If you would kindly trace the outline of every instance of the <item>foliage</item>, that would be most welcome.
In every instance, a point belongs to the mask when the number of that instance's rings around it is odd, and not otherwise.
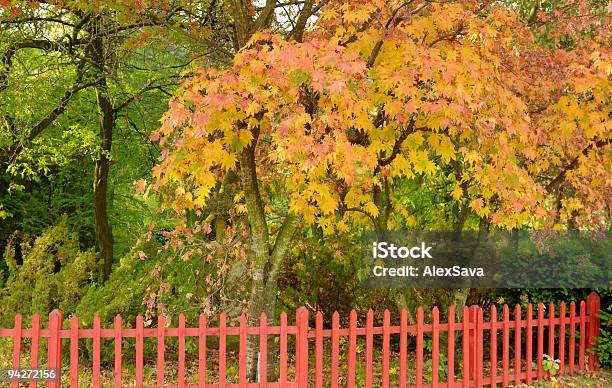
[[[395,311],[395,292],[391,290],[364,289],[360,286],[359,271],[361,264],[361,252],[355,248],[359,243],[359,235],[355,233],[342,233],[324,238],[321,230],[307,228],[301,231],[294,248],[287,259],[279,279],[279,308],[288,311],[293,311],[300,306],[308,306],[310,309],[323,312],[324,316],[331,317],[334,312],[339,312],[341,319],[348,320],[351,310],[355,309],[363,317],[370,308],[375,309],[377,314],[382,315],[382,310],[375,308],[383,305]]]
[[[89,327],[95,313],[108,325],[118,313],[131,323],[141,313],[152,326],[161,314],[175,323],[180,312],[191,321],[199,314],[215,315],[222,308],[234,318],[246,310],[256,321],[264,303],[269,314],[303,305],[330,314],[337,309],[344,318],[350,309],[438,307],[464,303],[466,290],[364,290],[359,287],[359,233],[365,230],[610,229],[610,120],[612,64],[609,43],[609,5],[601,0],[485,1],[351,1],[245,2],[172,0],[44,1],[0,0],[0,250],[4,259],[0,264],[0,321],[9,325],[15,310],[28,315],[60,307],[67,315],[76,312]],[[520,304],[584,299],[590,290],[480,290],[487,300]],[[114,271],[103,284],[93,274],[99,261],[92,250],[101,251],[96,214],[106,206]],[[597,351],[607,363],[609,350],[604,338]],[[610,289],[599,290],[604,307],[610,303]],[[104,180],[104,195],[95,203],[97,185]],[[101,116],[112,122],[106,134]],[[104,116],[102,98],[110,104]],[[108,167],[106,174],[98,175],[101,165]]]
[[[0,313],[0,320],[4,327],[9,327],[16,313],[21,313],[26,319],[37,313],[41,314],[43,319],[51,310],[58,308],[67,314],[74,313],[83,296],[91,286],[97,258],[92,251],[80,251],[77,236],[69,231],[65,216],[57,225],[44,231],[39,237],[32,239],[20,235],[21,242],[17,246],[10,244],[8,249],[4,253],[4,258],[10,271],[4,287],[0,290],[0,301],[3,307]],[[21,258],[18,263],[16,255],[18,249],[21,253]]]
[[[548,373],[552,376],[554,377],[557,373],[560,367],[560,360],[556,360],[551,356],[547,354],[546,353],[543,357],[542,363],[542,367],[544,371]]]
[[[604,367],[608,367],[612,366],[612,304],[608,304],[607,307],[602,308],[600,319],[601,333],[596,346],[593,351],[598,357],[600,366]]]
[[[124,255],[108,280],[103,284],[91,287],[83,297],[76,311],[85,326],[91,326],[94,315],[99,315],[102,321],[111,324],[116,315],[121,315],[125,322],[135,322],[137,314],[144,315],[146,327],[156,325],[158,317],[163,315],[168,323],[178,325],[178,314],[184,314],[189,321],[196,322],[200,313],[215,315],[219,308],[227,311],[232,318],[240,313],[241,300],[236,301],[229,299],[231,295],[239,298],[240,294],[231,288],[239,283],[234,277],[240,277],[239,266],[232,270],[221,269],[212,264],[212,255],[218,255],[210,241],[197,243],[194,238],[189,245],[166,249],[162,246],[170,232],[154,235],[151,230],[147,235],[140,239],[131,251]],[[199,238],[206,237],[204,232]]]
[[[448,373],[448,357],[444,352],[440,352],[438,356],[439,360],[438,367],[438,381],[444,381]],[[424,375],[425,381],[430,383],[432,379],[433,363],[432,359],[427,359],[424,363]],[[433,341],[428,339],[424,341],[424,347],[427,351],[431,352],[433,348]]]
[[[435,173],[436,169],[451,162],[460,163],[456,200],[468,195],[472,211],[500,226],[516,227],[528,222],[543,221],[558,214],[546,208],[546,192],[554,181],[538,182],[536,175],[565,176],[562,159],[576,157],[584,150],[586,158],[578,158],[581,164],[571,171],[573,188],[580,193],[579,177],[593,184],[603,169],[588,167],[589,160],[601,167],[606,153],[596,155],[591,142],[606,141],[607,116],[608,64],[606,53],[590,45],[592,63],[582,63],[575,52],[557,52],[563,72],[551,71],[535,85],[526,84],[536,70],[526,65],[523,75],[505,70],[509,67],[519,69],[520,59],[505,56],[511,49],[544,61],[553,59],[550,52],[534,47],[531,34],[509,11],[492,8],[486,20],[472,16],[470,8],[457,5],[430,5],[425,13],[402,23],[383,45],[373,64],[367,62],[375,31],[360,33],[356,45],[337,45],[352,34],[334,23],[343,15],[348,25],[358,25],[377,9],[373,6],[359,5],[351,12],[333,3],[321,18],[322,36],[300,44],[287,42],[274,35],[263,34],[252,39],[247,49],[236,56],[233,69],[227,71],[201,70],[183,84],[178,97],[172,101],[161,130],[153,136],[170,147],[154,173],[155,185],[165,186],[176,197],[171,203],[178,210],[202,207],[218,179],[236,168],[237,155],[248,145],[264,138],[269,139],[258,147],[258,155],[275,161],[275,171],[285,170],[289,175],[261,174],[282,181],[291,201],[289,208],[311,224],[315,222],[328,233],[346,227],[348,216],[336,218],[342,208],[360,208],[369,217],[377,217],[380,210],[367,194],[371,188],[383,186],[383,180]],[[584,213],[585,221],[598,216],[602,198],[583,198],[585,205],[574,209],[575,200],[563,200],[560,208]],[[572,136],[578,127],[557,128],[551,124],[560,120],[567,123],[580,122],[582,136]],[[479,84],[467,97],[452,85]],[[545,137],[538,134],[538,125],[550,131]],[[211,151],[205,156],[195,151],[204,147]],[[478,137],[478,155],[471,137]],[[562,141],[550,142],[556,132]],[[504,87],[511,79],[516,87]],[[197,160],[198,170],[189,168]],[[582,99],[586,92],[594,99]],[[282,53],[284,61],[275,60]],[[406,72],[408,78],[397,78]]]
[[[586,299],[589,294],[594,291],[600,296],[602,306],[606,306],[612,304],[612,288],[584,289],[571,289],[567,288],[551,289],[516,289],[492,290],[488,293],[488,301],[495,303],[513,305],[520,304],[524,311],[529,302],[536,305],[541,303],[546,305],[550,303],[555,303],[559,301],[563,301],[567,303],[573,301],[577,303]]]

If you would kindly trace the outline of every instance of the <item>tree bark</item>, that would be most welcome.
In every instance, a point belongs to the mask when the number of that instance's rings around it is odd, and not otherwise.
[[[102,82],[96,89],[98,107],[100,111],[100,149],[95,164],[93,183],[93,199],[95,226],[96,239],[101,258],[101,280],[104,281],[108,279],[110,275],[113,262],[113,239],[112,232],[109,220],[107,203],[108,191],[108,179],[110,167],[110,156],[114,123],[113,111],[112,106],[106,94],[106,83]]]
[[[90,33],[93,39],[88,53],[100,77],[100,81],[96,85],[96,95],[100,118],[99,126],[100,146],[95,163],[93,182],[93,202],[96,242],[101,257],[100,280],[105,281],[110,277],[113,261],[113,238],[108,213],[108,181],[110,166],[110,156],[114,126],[115,122],[113,106],[109,98],[106,78],[107,56],[103,38],[100,33],[102,22],[101,18],[92,22]]]
[[[245,194],[245,199],[251,234],[251,259],[252,283],[248,321],[250,326],[259,326],[260,318],[262,313],[266,313],[268,325],[274,325],[278,274],[283,261],[289,249],[297,223],[297,217],[291,213],[287,215],[280,230],[277,235],[274,247],[271,249],[269,241],[269,230],[266,222],[263,202],[259,191],[255,158],[255,148],[258,134],[254,134],[254,139],[251,145],[242,152],[240,158],[240,172],[241,184]],[[247,376],[250,381],[257,381],[258,358],[259,348],[259,336],[249,336],[247,342]],[[274,337],[270,336],[268,340],[267,367],[266,373],[269,380],[274,380],[276,352]]]

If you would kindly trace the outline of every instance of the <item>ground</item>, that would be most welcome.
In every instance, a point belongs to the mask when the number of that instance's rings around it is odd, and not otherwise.
[[[601,370],[596,372],[588,372],[582,375],[564,376],[559,378],[556,384],[549,381],[541,384],[531,385],[521,385],[521,388],[525,387],[540,387],[579,388],[605,388],[612,387],[612,370]]]

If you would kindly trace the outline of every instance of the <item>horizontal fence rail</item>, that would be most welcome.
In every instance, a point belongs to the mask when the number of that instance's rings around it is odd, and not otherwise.
[[[226,313],[219,314],[218,326],[209,327],[204,316],[199,316],[198,327],[187,327],[185,317],[180,314],[177,328],[168,328],[163,317],[159,317],[156,328],[145,328],[143,316],[137,316],[135,328],[124,328],[121,316],[116,316],[113,328],[102,328],[99,316],[94,318],[92,329],[79,328],[79,318],[73,316],[65,323],[62,313],[56,310],[50,314],[47,328],[42,328],[40,315],[33,315],[31,328],[24,328],[21,315],[16,315],[14,328],[0,328],[0,337],[9,337],[13,339],[12,368],[26,368],[21,362],[23,352],[29,352],[22,343],[28,338],[30,364],[27,368],[39,368],[40,346],[47,343],[47,367],[62,369],[62,349],[68,350],[69,387],[79,387],[79,341],[90,339],[92,352],[91,381],[83,382],[88,386],[101,387],[101,341],[112,340],[114,387],[143,387],[145,358],[156,361],[157,387],[339,387],[372,386],[393,387],[477,387],[529,383],[546,377],[543,361],[545,354],[558,360],[560,375],[597,367],[597,357],[588,350],[594,346],[599,333],[600,300],[597,294],[591,293],[585,303],[561,303],[557,312],[554,304],[537,306],[536,312],[530,303],[524,312],[518,304],[512,311],[504,304],[499,312],[496,306],[490,306],[489,321],[484,320],[485,312],[479,306],[463,307],[460,321],[455,320],[456,312],[452,306],[446,312],[447,322],[440,322],[440,312],[436,306],[426,318],[423,308],[417,308],[415,324],[410,324],[407,310],[401,312],[398,325],[392,325],[390,311],[384,310],[382,326],[374,326],[374,313],[371,309],[365,316],[365,327],[358,327],[358,314],[352,310],[346,327],[340,327],[339,313],[332,314],[331,328],[324,328],[323,314],[317,313],[310,322],[308,309],[302,307],[296,311],[295,325],[289,325],[287,313],[280,314],[280,326],[269,326],[267,317],[263,313],[258,326],[249,326],[244,315],[239,318],[238,325],[228,326]],[[259,337],[259,357],[258,382],[247,382],[247,339],[250,335]],[[177,339],[177,385],[165,385],[167,340]],[[129,339],[134,339],[135,378],[131,382],[122,381],[124,343]],[[197,385],[186,381],[186,342],[192,338],[197,344]],[[238,337],[238,382],[228,382],[228,339]],[[267,346],[275,343],[275,361],[279,367],[277,381],[267,382]],[[214,338],[216,347],[216,375],[207,377],[207,357],[211,351],[206,344]],[[144,352],[145,339],[156,339],[155,359]],[[415,358],[414,375],[409,375],[409,355]],[[392,358],[398,361],[399,371],[393,371],[389,364]],[[409,336],[416,341],[416,350],[409,350],[408,342]],[[45,382],[47,387],[60,387],[60,380]],[[365,348],[358,352],[358,339],[365,339]],[[35,387],[43,384],[32,380],[28,386]],[[375,358],[380,364],[379,370],[374,370]],[[364,375],[357,378],[358,364]],[[20,383],[12,381],[11,386],[17,388]],[[358,360],[358,354],[364,353],[364,359]],[[271,337],[279,342],[270,342]]]

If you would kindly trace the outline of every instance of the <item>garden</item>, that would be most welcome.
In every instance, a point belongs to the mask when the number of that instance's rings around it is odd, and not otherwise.
[[[611,117],[612,51],[610,46],[612,6],[601,0],[454,1],[450,0],[48,0],[0,0],[0,386],[167,387],[438,387],[447,386],[612,387],[612,250],[610,246],[612,176]],[[406,245],[391,262],[391,243]]]

